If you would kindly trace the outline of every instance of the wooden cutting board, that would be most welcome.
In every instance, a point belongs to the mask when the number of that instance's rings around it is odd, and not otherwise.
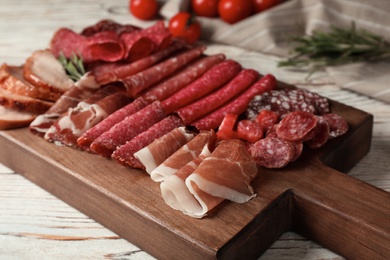
[[[344,136],[329,141],[325,147],[315,151],[305,148],[301,158],[283,169],[275,170],[262,170],[253,185],[258,196],[243,205],[226,201],[222,203],[203,219],[193,219],[167,206],[160,195],[159,184],[153,182],[145,172],[124,167],[114,161],[68,147],[59,147],[31,134],[27,128],[0,132],[0,162],[24,176],[137,246],[160,259],[256,259],[283,233],[290,230],[301,234],[347,258],[356,259],[385,259],[390,257],[390,194],[384,191],[344,174],[356,164],[370,150],[373,122],[372,115],[351,107],[332,101],[332,111],[346,118],[350,126],[349,132]]]

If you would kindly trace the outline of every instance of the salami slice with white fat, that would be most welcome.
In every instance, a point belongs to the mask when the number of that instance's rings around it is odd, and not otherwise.
[[[245,111],[249,102],[254,96],[265,92],[271,90],[275,88],[277,84],[276,79],[273,75],[267,74],[256,82],[243,92],[237,96],[234,100],[229,101],[221,107],[193,122],[191,125],[195,127],[196,129],[201,130],[217,129],[221,123],[226,114],[235,114],[239,115]]]
[[[316,149],[321,147],[326,144],[329,138],[330,134],[330,130],[328,122],[321,116],[317,116],[317,122],[316,126],[313,130],[314,132],[313,137],[305,142],[311,149]]]
[[[234,77],[240,72],[242,68],[240,64],[235,61],[231,60],[226,60],[214,66],[199,78],[187,86],[183,88],[173,95],[162,102],[164,109],[167,114],[171,113],[176,110],[189,104],[195,100],[209,93],[230,81]]]
[[[330,130],[329,134],[329,138],[334,138],[340,136],[344,134],[348,131],[349,127],[347,122],[344,118],[337,114],[331,113],[327,113],[329,114],[324,114],[323,117],[327,122],[329,126]]]
[[[316,126],[318,120],[316,116],[311,113],[303,111],[295,111],[286,115],[279,123],[276,129],[276,132],[279,137],[285,140],[294,142],[299,141],[304,141],[310,139],[312,136],[313,132],[311,132]]]
[[[146,90],[142,95],[144,97],[154,96],[161,101],[167,98],[175,93],[198,78],[215,65],[221,62],[226,58],[224,54],[216,54],[209,56],[203,57],[187,65],[184,69],[179,71],[174,75],[160,83]]]
[[[183,125],[182,120],[176,116],[172,115],[165,118],[158,122],[123,145],[119,147],[113,152],[111,157],[120,163],[127,166],[140,169],[145,169],[144,165],[134,156],[134,152],[135,153],[148,145],[156,139],[164,135],[174,129],[178,127]]]
[[[139,134],[145,131],[154,124],[158,122],[163,119],[166,115],[160,102],[159,101],[155,101],[137,112],[127,117],[120,122],[116,124],[107,131],[94,140],[90,146],[91,151],[97,154],[101,155],[105,157],[110,157],[113,152],[120,146],[124,144],[128,141],[132,139]]]
[[[204,52],[205,48],[204,46],[199,46],[178,54],[156,65],[138,73],[132,76],[122,79],[121,81],[125,86],[129,94],[134,97],[143,90],[147,88],[172,74],[187,64],[191,61],[198,57]]]
[[[281,168],[287,165],[295,156],[295,152],[293,147],[283,140],[277,137],[266,137],[268,138],[261,139],[249,147],[249,151],[251,155],[257,163],[261,166],[268,168]]]
[[[251,85],[258,79],[259,75],[257,71],[250,69],[245,69],[241,71],[241,72],[225,85],[208,95],[188,105],[177,110],[176,112],[182,119],[185,124],[188,124],[219,107],[243,91]]]

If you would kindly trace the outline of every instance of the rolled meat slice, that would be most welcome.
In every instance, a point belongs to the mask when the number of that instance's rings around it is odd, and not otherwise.
[[[86,36],[91,36],[99,32],[106,31],[113,31],[120,35],[124,33],[132,32],[136,30],[139,30],[141,28],[128,24],[120,24],[112,20],[108,19],[103,19],[92,25],[84,28],[83,29],[80,34]]]
[[[223,140],[215,149],[210,156],[208,156],[186,180],[186,184],[191,193],[196,194],[197,190],[198,189],[213,196],[239,203],[245,203],[256,195],[251,185],[251,181],[257,176],[258,169],[256,163],[248,152],[246,146],[245,142],[235,139]]]
[[[134,156],[134,152],[135,153],[148,145],[156,139],[164,135],[174,129],[178,127],[183,125],[181,119],[176,116],[172,115],[165,118],[153,125],[148,129],[127,142],[123,145],[119,147],[113,152],[111,157],[123,165],[128,166],[135,168],[141,169],[145,169],[145,166]]]
[[[145,171],[149,174],[159,165],[165,160],[189,141],[193,139],[195,135],[193,132],[186,131],[185,127],[177,127],[168,133],[156,139],[152,143],[133,154],[145,167]]]
[[[245,111],[250,100],[255,96],[275,88],[277,84],[276,78],[272,74],[267,74],[260,79],[243,92],[237,96],[234,100],[229,101],[225,104],[219,108],[201,118],[194,121],[191,125],[195,127],[196,129],[201,130],[217,129],[221,123],[226,114],[235,114],[239,115]]]
[[[43,137],[48,130],[56,120],[70,108],[77,106],[78,103],[85,99],[89,97],[100,89],[100,85],[96,83],[94,76],[88,73],[87,73],[60,97],[53,105],[50,109],[43,114],[36,117],[34,121],[30,123],[29,129],[31,132],[39,136]]]
[[[100,122],[110,114],[122,107],[130,102],[130,99],[127,94],[118,88],[116,92],[110,94],[96,102],[87,103],[81,102],[79,104],[75,109],[71,109],[57,120],[50,128],[45,135],[45,139],[56,143],[74,147],[77,147],[77,140],[82,134],[95,125]]]
[[[80,148],[87,151],[90,151],[90,146],[94,140],[107,131],[116,124],[120,122],[125,118],[135,113],[150,104],[155,100],[150,99],[148,100],[140,97],[130,103],[122,108],[119,109],[113,113],[96,125],[87,131],[78,138],[77,143]]]
[[[116,124],[111,128],[93,141],[90,147],[91,151],[97,154],[101,155],[105,157],[110,157],[113,152],[120,146],[124,144],[128,141],[132,139],[139,134],[145,131],[150,127],[164,118],[166,115],[163,110],[161,103],[159,101],[155,101],[137,112],[127,117],[120,122]]]
[[[183,44],[179,42],[175,42],[168,47],[160,51],[154,53],[146,57],[133,62],[127,63],[107,63],[93,67],[91,73],[96,76],[96,81],[103,85],[108,83],[115,82],[126,77],[133,75],[139,72],[148,68],[179,50],[183,48]]]
[[[174,75],[160,83],[146,90],[141,96],[146,97],[154,96],[161,101],[167,98],[189,84],[193,81],[198,78],[215,65],[225,60],[225,54],[217,54],[214,55],[203,57],[187,65],[183,70],[179,71]]]
[[[169,76],[202,54],[206,48],[203,46],[199,46],[178,54],[168,59],[134,75],[123,79],[121,81],[127,89],[129,94],[134,97],[143,90],[148,88],[153,84]]]
[[[203,192],[194,186],[195,192],[191,193],[186,185],[185,180],[194,172],[204,159],[212,153],[206,144],[200,155],[177,171],[176,173],[166,178],[165,181],[161,182],[160,187],[163,199],[169,206],[184,213],[185,214],[195,218],[202,218],[214,207],[224,200],[223,198],[216,197]]]
[[[174,153],[150,173],[151,177],[153,181],[159,182],[164,181],[168,176],[172,175],[181,168],[189,162],[198,157],[201,152],[207,143],[210,147],[214,147],[216,140],[216,136],[214,131],[205,131],[200,133]]]
[[[208,95],[188,105],[177,110],[176,112],[181,118],[185,124],[188,124],[219,107],[243,91],[251,85],[258,79],[259,75],[257,71],[250,69],[245,69],[241,71],[241,72],[225,85]]]
[[[162,102],[164,109],[168,115],[169,114],[176,110],[189,104],[199,98],[207,94],[220,87],[228,82],[240,72],[242,68],[240,64],[235,61],[231,60],[226,60],[214,66],[199,78],[187,86],[183,88],[173,95],[166,99]]]

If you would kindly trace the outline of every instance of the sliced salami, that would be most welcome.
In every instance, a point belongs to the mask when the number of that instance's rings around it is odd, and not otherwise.
[[[134,138],[124,144],[114,151],[111,157],[120,163],[124,165],[129,166],[134,168],[145,169],[145,167],[133,154],[145,147],[151,143],[156,139],[162,136],[183,124],[180,118],[176,116],[171,115],[158,122],[145,131],[141,133]]]
[[[205,48],[204,46],[199,46],[186,51],[182,53],[176,55],[156,65],[138,73],[132,76],[124,78],[121,81],[127,89],[129,94],[134,97],[143,90],[147,88],[172,74],[187,64],[191,61],[198,57],[204,52]]]
[[[102,65],[94,66],[90,72],[95,76],[97,82],[102,85],[108,83],[115,82],[126,77],[128,77],[148,68],[179,50],[183,48],[183,44],[179,43],[174,43],[165,49],[154,53],[146,57],[136,61],[128,63],[106,63]]]
[[[263,77],[252,85],[233,100],[230,101],[214,111],[195,121],[190,125],[192,125],[199,130],[203,130],[216,129],[221,123],[223,119],[226,114],[235,114],[239,115],[245,111],[249,102],[254,96],[271,90],[275,88],[277,84],[276,78],[273,75],[269,74]]]
[[[258,79],[259,75],[257,71],[250,69],[244,69],[230,81],[225,85],[208,95],[186,106],[181,108],[176,111],[177,113],[182,119],[185,124],[188,124],[208,113],[214,110],[233,98],[240,93],[246,89],[251,85]]]
[[[269,168],[281,168],[285,166],[294,158],[295,154],[293,147],[283,140],[279,138],[271,137],[267,137],[256,142],[249,148],[249,152],[256,162],[258,164],[264,167]]]
[[[327,113],[329,114],[324,114],[323,117],[327,122],[329,126],[330,130],[329,134],[329,138],[334,138],[340,136],[344,134],[348,131],[349,127],[347,122],[344,118],[337,114],[331,113]]]
[[[137,99],[120,109],[119,109],[110,115],[104,120],[87,131],[78,138],[77,143],[79,147],[84,150],[89,151],[91,145],[93,141],[116,124],[120,122],[125,118],[135,113],[150,104],[153,100],[149,99],[149,100],[142,98],[137,98]]]
[[[122,25],[112,20],[106,19],[97,22],[96,24],[86,27],[82,30],[80,34],[84,36],[91,36],[99,32],[106,31],[111,31],[116,32],[119,36],[123,33],[129,33],[141,29],[137,27],[129,24]]]
[[[328,122],[321,116],[317,116],[317,122],[316,126],[313,130],[314,132],[313,137],[305,142],[311,149],[316,149],[321,147],[328,141],[330,134],[330,130]]]
[[[176,110],[189,104],[195,100],[211,92],[221,86],[225,84],[238,74],[242,68],[240,64],[235,61],[231,60],[226,60],[214,66],[199,78],[190,84],[173,95],[162,102],[164,109],[167,114],[171,113]]]
[[[279,122],[279,116],[275,111],[267,110],[262,110],[256,117],[254,120],[255,121],[262,127],[264,133],[270,130],[273,126]]]
[[[280,121],[276,129],[276,132],[279,137],[285,140],[294,142],[299,141],[304,141],[308,139],[308,135],[312,134],[314,132],[311,132],[315,127],[317,123],[317,117],[311,113],[303,111],[296,111],[288,114]]]
[[[120,146],[124,144],[128,141],[132,139],[139,134],[145,131],[150,127],[161,120],[166,116],[162,107],[161,103],[158,101],[156,101],[135,113],[127,117],[120,122],[116,124],[111,128],[93,141],[90,147],[91,151],[95,153],[106,157],[110,157],[113,152]]]
[[[203,57],[193,62],[188,65],[182,70],[178,72],[174,75],[160,83],[146,90],[146,91],[141,95],[145,97],[154,96],[161,101],[167,98],[175,93],[202,75],[212,67],[217,64],[225,60],[225,55],[221,54],[214,55]]]

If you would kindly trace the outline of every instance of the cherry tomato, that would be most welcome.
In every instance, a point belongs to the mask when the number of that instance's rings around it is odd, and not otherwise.
[[[150,20],[156,17],[159,8],[158,4],[156,0],[130,0],[130,4],[129,9],[131,14],[132,14],[137,18],[143,20]]]
[[[283,1],[281,0],[252,0],[255,12],[256,13],[266,10],[281,3]]]
[[[218,4],[219,0],[192,0],[191,2],[193,11],[197,14],[195,15],[206,17],[217,17],[218,15]]]
[[[218,7],[218,11],[221,18],[223,20],[228,23],[232,24],[237,22],[245,18],[249,17],[252,13],[252,0],[220,0]]]
[[[187,12],[179,12],[174,16],[170,19],[168,28],[173,36],[176,37],[181,38],[185,40],[190,44],[192,44],[198,40],[200,36],[201,32],[201,27],[199,23],[198,23],[193,15]]]

